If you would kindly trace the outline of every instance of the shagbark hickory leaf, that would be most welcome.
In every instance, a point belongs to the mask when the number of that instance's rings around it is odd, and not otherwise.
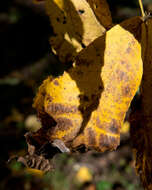
[[[100,36],[104,31],[105,33],[105,28],[101,25],[100,24],[96,18],[92,10],[86,0],[45,0],[46,2],[46,10],[48,15],[50,19],[50,21],[54,31],[54,35],[50,39],[51,46],[55,54],[57,54],[61,62],[65,63],[68,62],[73,61],[73,59],[77,54],[79,52],[85,47],[90,44],[93,40]]]
[[[130,103],[136,92],[140,84],[142,73],[142,69],[141,48],[140,44],[133,34],[126,30],[127,26],[130,26],[132,19],[125,22],[125,29],[122,27],[124,24],[114,26],[102,36],[93,41],[90,45],[80,52],[75,61],[72,68],[70,69],[62,75],[52,80],[50,77],[43,82],[38,92],[34,102],[34,106],[37,110],[43,126],[41,130],[47,140],[51,142],[56,139],[60,139],[68,146],[72,149],[79,147],[80,145],[84,145],[85,147],[95,149],[102,152],[106,150],[113,150],[118,146],[120,138],[120,129],[123,123],[126,111],[128,110]],[[38,136],[42,134],[38,132],[33,136]],[[52,120],[54,121],[52,126]]]
[[[131,125],[131,136],[133,143],[133,148],[136,161],[136,170],[140,177],[145,189],[147,190],[151,190],[152,188],[152,136],[151,138],[152,130],[152,77],[152,34],[151,36],[152,28],[152,18],[150,18],[146,20],[148,21],[143,22],[141,26],[141,34],[142,48],[143,70],[143,77],[141,85],[141,100],[139,109],[134,111],[130,117]]]
[[[92,9],[98,20],[101,24],[102,25],[107,29],[110,29],[111,28],[113,24],[112,21],[111,13],[109,9],[109,6],[106,0],[87,0],[87,1]]]

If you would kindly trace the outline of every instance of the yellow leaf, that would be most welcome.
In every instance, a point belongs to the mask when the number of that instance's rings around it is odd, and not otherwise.
[[[133,113],[132,114],[130,118],[131,124],[131,137],[133,142],[134,156],[135,154],[136,164],[136,170],[140,177],[145,189],[147,190],[151,190],[152,188],[152,134],[152,34],[151,36],[152,30],[152,18],[147,18],[147,21],[143,22],[143,23],[140,29],[142,34],[141,38],[142,42],[142,48],[143,70],[143,78],[141,88],[141,103],[140,108]]]
[[[81,145],[84,145],[88,148],[95,149],[102,152],[106,150],[113,150],[118,146],[120,138],[120,130],[127,110],[140,84],[142,72],[141,46],[135,36],[138,32],[136,32],[141,21],[140,16],[132,19],[128,20],[121,24],[113,27],[102,36],[93,41],[88,47],[81,51],[77,57],[73,67],[66,72],[61,76],[54,79],[53,80],[49,78],[44,81],[35,99],[34,106],[37,110],[40,118],[45,129],[50,128],[45,132],[47,140],[52,141],[56,139],[60,139],[70,147],[75,148]],[[136,21],[133,26],[132,21]],[[130,31],[134,32],[133,35]]]
[[[52,37],[50,39],[51,46],[55,54],[56,53],[59,57],[60,61],[64,63],[67,62],[72,61],[73,59],[77,54],[81,50],[86,46],[90,44],[93,40],[101,35],[105,31],[104,27],[100,25],[100,24],[97,20],[92,10],[86,0],[46,0],[46,9],[49,16],[52,27],[55,35]]]
[[[82,168],[81,166],[77,173],[75,177],[76,179],[76,181],[80,182],[78,183],[84,184],[84,183],[92,181],[92,176],[88,168],[84,166]]]
[[[91,117],[87,125],[84,129],[82,133],[74,140],[73,146],[77,146],[81,144],[85,144],[85,146],[89,148],[92,147],[98,150],[102,151],[116,149],[119,143],[120,133],[120,129],[123,123],[124,118],[132,99],[134,96],[140,84],[142,73],[141,47],[139,43],[136,39],[133,34],[126,30],[122,27],[124,23],[120,24],[122,25],[117,25],[109,30],[105,35],[105,48],[104,52],[103,59],[100,56],[100,61],[103,60],[103,64],[101,75],[101,79],[103,84],[103,88],[97,109],[91,113]],[[102,52],[100,46],[104,46],[98,38],[98,43],[101,45],[95,48],[99,50],[98,51]],[[128,23],[129,27],[132,20],[125,22],[126,25]],[[97,62],[97,58],[93,57],[92,62],[94,58]],[[135,19],[140,19],[139,17]],[[94,76],[97,77],[97,74]],[[95,43],[93,46],[95,47]]]
[[[97,18],[101,24],[102,25],[107,29],[110,29],[111,28],[113,24],[112,21],[111,12],[110,12],[108,4],[106,0],[87,0],[87,1],[94,12]]]

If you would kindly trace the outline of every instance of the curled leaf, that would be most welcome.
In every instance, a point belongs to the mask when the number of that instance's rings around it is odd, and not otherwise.
[[[120,138],[120,130],[127,110],[140,84],[142,74],[142,70],[141,47],[133,32],[135,28],[130,28],[132,20],[132,18],[126,22],[115,26],[108,31],[102,36],[93,41],[88,47],[81,51],[77,57],[73,67],[66,72],[61,76],[54,79],[47,78],[41,86],[34,101],[34,105],[42,122],[43,135],[50,143],[56,139],[60,139],[72,150],[82,145],[83,145],[87,148],[95,149],[102,152],[106,150],[113,150],[118,146]],[[39,140],[42,133],[37,132],[35,135]],[[140,20],[140,18],[136,18],[136,20]],[[127,30],[127,25],[130,29]],[[138,25],[137,21],[136,28]]]
[[[119,143],[120,133],[120,129],[123,123],[124,118],[132,99],[134,96],[140,84],[141,79],[142,75],[142,69],[141,48],[140,44],[136,39],[133,34],[123,28],[124,23],[120,24],[122,25],[117,25],[110,30],[106,34],[105,40],[104,61],[103,66],[101,72],[101,77],[103,85],[103,91],[101,92],[101,96],[99,100],[99,104],[96,110],[92,112],[91,117],[87,125],[84,129],[83,133],[74,140],[73,146],[77,146],[80,144],[85,144],[88,148],[92,147],[97,150],[102,151],[116,149]],[[129,20],[125,24],[128,22],[128,27],[133,20]],[[124,26],[127,28],[127,25]]]

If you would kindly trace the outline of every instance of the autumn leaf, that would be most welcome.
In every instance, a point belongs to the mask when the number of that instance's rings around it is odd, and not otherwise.
[[[35,133],[30,133],[27,139],[29,147],[34,147],[33,154],[27,157],[27,161],[34,159],[34,163],[40,163],[40,161],[45,161],[45,158],[36,155],[37,148],[32,145],[33,141],[38,144],[38,147],[44,147],[48,143],[57,148],[62,152],[70,152],[83,146],[87,149],[91,149],[103,152],[106,150],[115,150],[119,144],[120,138],[120,131],[124,121],[125,115],[135,94],[139,87],[143,72],[143,78],[140,90],[141,96],[140,107],[132,112],[130,119],[130,128],[134,154],[136,161],[136,170],[140,177],[146,190],[152,190],[152,140],[151,136],[152,132],[152,68],[152,18],[145,15],[141,0],[138,1],[142,12],[142,17],[136,17],[126,20],[120,24],[113,26],[112,20],[109,8],[106,0],[34,0],[38,2],[45,1],[47,13],[54,31],[54,35],[50,40],[51,45],[54,52],[63,63],[74,61],[73,66],[61,76],[56,78],[48,77],[40,87],[33,104],[37,111],[43,127]],[[51,164],[47,164],[43,169],[51,168]],[[84,175],[85,170],[83,169],[78,176]]]
[[[81,144],[85,144],[88,148],[92,147],[97,150],[102,151],[115,149],[119,143],[120,133],[120,129],[123,123],[124,118],[127,110],[128,110],[130,103],[136,92],[140,84],[142,73],[141,47],[139,43],[135,38],[134,35],[129,32],[122,27],[124,24],[126,29],[128,23],[129,30],[132,31],[139,25],[134,24],[133,30],[130,27],[133,19],[131,19],[121,24],[114,27],[106,33],[105,41],[104,60],[104,64],[102,68],[101,77],[103,84],[103,91],[101,92],[101,96],[99,100],[99,104],[96,110],[92,112],[91,117],[89,121],[82,134],[74,140],[73,146]],[[134,20],[139,20],[139,23],[141,23],[140,18],[135,17]]]
[[[113,150],[118,146],[120,138],[120,131],[125,115],[136,92],[140,84],[142,73],[142,69],[141,48],[140,44],[133,34],[126,30],[128,25],[129,30],[133,32],[135,29],[135,25],[138,29],[139,24],[142,22],[139,16],[133,19],[138,21],[136,23],[131,29],[132,23],[132,19],[126,21],[113,27],[102,36],[98,38],[87,47],[79,53],[72,68],[70,69],[61,76],[54,79],[49,78],[44,81],[38,92],[34,102],[34,106],[37,110],[43,126],[41,130],[45,129],[45,135],[48,141],[51,142],[56,139],[60,139],[68,146],[72,149],[84,144],[85,147],[95,149],[102,152],[106,150]],[[42,133],[37,132],[37,138]],[[125,30],[123,27],[125,24]]]
[[[51,46],[54,53],[57,54],[61,62],[65,63],[68,62],[73,61],[78,52],[79,52],[85,47],[90,44],[93,40],[100,36],[105,32],[105,28],[98,22],[92,10],[86,0],[45,0],[46,2],[46,10],[48,15],[50,19],[51,24],[53,28],[54,34],[50,39]]]
[[[151,33],[152,29],[152,18],[148,18],[142,23],[141,28],[142,53],[143,65],[143,77],[141,87],[141,100],[139,109],[134,111],[130,117],[131,127],[131,139],[132,137],[134,155],[136,160],[136,170],[140,177],[146,190],[151,190],[152,188],[152,151],[151,153],[152,147],[152,140],[151,136],[152,132],[152,82],[152,37]]]

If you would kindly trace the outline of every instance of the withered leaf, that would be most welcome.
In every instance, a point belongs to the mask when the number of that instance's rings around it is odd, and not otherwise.
[[[54,35],[50,39],[51,46],[55,54],[57,54],[61,62],[65,63],[73,60],[73,59],[77,54],[81,50],[88,45],[95,39],[100,36],[104,31],[105,33],[105,28],[98,22],[92,10],[86,0],[45,0],[46,2],[46,7],[47,13],[50,19],[50,21],[54,31]]]
[[[72,150],[78,146],[83,145],[87,148],[95,149],[102,152],[106,150],[113,150],[118,146],[120,138],[120,127],[122,126],[125,115],[134,96],[140,84],[142,72],[141,45],[135,37],[137,32],[133,33],[135,28],[142,22],[139,17],[133,18],[139,22],[131,30],[130,28],[133,19],[131,19],[113,27],[102,36],[93,41],[90,45],[79,53],[72,68],[70,69],[61,76],[54,79],[53,80],[49,78],[44,81],[38,92],[34,102],[34,106],[37,110],[45,132],[47,140],[51,142],[56,139],[60,139]],[[49,119],[50,117],[52,122],[54,119],[54,125]]]
[[[37,147],[37,145],[31,142],[32,139],[31,138],[32,136],[30,132],[25,134],[26,140],[28,147],[28,153],[27,155],[18,157],[17,161],[22,163],[23,164],[28,168],[32,168],[38,170],[42,170],[40,171],[47,172],[53,170],[53,165],[52,163],[42,151],[39,150],[41,149]],[[43,148],[45,145],[46,144],[43,144]],[[41,173],[42,175],[44,174],[42,173]],[[42,147],[41,148],[42,150]],[[48,155],[48,152],[47,153]]]
[[[141,99],[140,108],[134,111],[130,117],[131,127],[131,136],[133,143],[133,148],[136,161],[136,170],[140,177],[145,189],[147,190],[151,190],[152,188],[152,135],[152,102],[152,34],[151,36],[152,28],[152,18],[147,19],[147,21],[143,22],[141,26],[141,34],[142,48],[143,70],[143,76],[141,88]]]

